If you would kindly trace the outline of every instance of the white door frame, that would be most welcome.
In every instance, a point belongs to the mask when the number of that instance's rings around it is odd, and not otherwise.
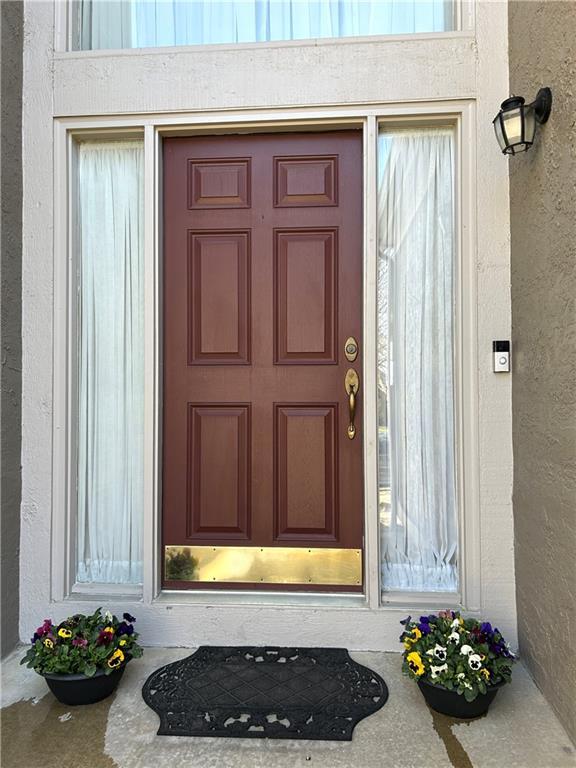
[[[52,546],[52,601],[82,603],[103,599],[140,600],[154,612],[165,611],[166,605],[201,605],[220,606],[249,604],[333,608],[354,607],[378,611],[384,608],[459,605],[474,613],[480,606],[480,536],[476,306],[475,145],[475,101],[468,100],[392,104],[372,104],[348,108],[248,110],[190,114],[156,114],[55,119],[54,126],[55,158],[54,198],[55,212],[54,247],[54,376]],[[341,128],[362,125],[364,138],[364,392],[365,596],[353,596],[285,593],[281,594],[217,591],[173,592],[161,590],[160,566],[161,382],[160,284],[161,270],[161,143],[163,135],[190,135],[218,133]],[[391,593],[380,599],[377,482],[376,353],[377,205],[377,137],[379,121],[401,121],[406,124],[454,123],[457,136],[456,209],[458,225],[455,362],[457,463],[460,536],[460,595]],[[75,309],[73,305],[74,253],[74,228],[72,220],[74,148],[77,137],[117,136],[144,135],[145,171],[145,287],[145,405],[144,438],[145,444],[144,575],[142,588],[74,584],[75,552],[74,414],[73,410]]]

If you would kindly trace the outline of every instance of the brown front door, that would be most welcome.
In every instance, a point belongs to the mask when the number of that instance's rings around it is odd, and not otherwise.
[[[337,590],[356,591],[362,589],[363,502],[362,433],[362,140],[360,130],[324,133],[175,138],[164,140],[163,518],[164,586],[171,588],[241,588]],[[345,379],[350,368],[360,376],[355,417],[356,436],[349,438],[351,402]],[[346,359],[345,344],[352,336],[360,348],[355,360]]]

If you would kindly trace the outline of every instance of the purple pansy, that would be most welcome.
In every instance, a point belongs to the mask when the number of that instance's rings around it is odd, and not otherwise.
[[[133,623],[136,621],[136,618],[132,616],[128,613],[124,613],[123,616],[123,617],[126,622]]]
[[[117,632],[117,636],[125,635],[129,636],[134,633],[134,629],[132,625],[124,622],[121,622],[118,627]]]
[[[430,624],[430,620],[428,616],[421,616],[420,621],[418,625],[419,630],[425,635],[429,634],[432,630]]]

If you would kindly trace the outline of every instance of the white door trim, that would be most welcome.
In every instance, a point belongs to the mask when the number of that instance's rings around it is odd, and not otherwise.
[[[193,603],[212,606],[233,604],[286,605],[315,608],[321,605],[341,610],[343,604],[371,610],[380,610],[378,509],[377,486],[376,345],[367,342],[376,338],[376,270],[377,246],[376,215],[377,167],[376,161],[378,121],[434,122],[450,120],[457,126],[459,166],[457,196],[459,234],[456,317],[458,342],[456,346],[458,451],[461,553],[460,562],[462,594],[397,594],[386,597],[385,605],[400,607],[460,604],[472,611],[480,607],[479,489],[477,358],[476,330],[475,213],[476,182],[474,149],[475,103],[471,100],[389,104],[375,104],[346,108],[255,110],[186,114],[156,114],[55,119],[54,340],[53,490],[52,507],[52,601],[70,600],[77,604],[98,599],[139,599],[153,611],[165,611],[167,606]],[[364,371],[365,571],[365,597],[353,599],[314,595],[303,604],[301,594],[258,597],[252,593],[201,592],[184,595],[161,591],[160,566],[161,377],[160,318],[161,177],[161,139],[166,134],[223,133],[233,130],[262,131],[349,126],[353,124],[364,126]],[[144,133],[145,174],[145,417],[144,428],[145,450],[144,571],[143,588],[74,585],[74,471],[72,393],[74,315],[71,288],[75,268],[71,211],[74,137]]]

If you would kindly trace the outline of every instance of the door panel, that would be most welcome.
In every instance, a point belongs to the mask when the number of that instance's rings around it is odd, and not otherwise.
[[[190,343],[188,365],[224,365],[249,363],[251,306],[250,301],[250,232],[198,232],[190,231],[189,236],[189,292],[188,296],[189,320],[188,338]]]
[[[360,130],[329,133],[173,138],[164,141],[164,264],[163,543],[173,565],[163,580],[171,588],[220,587],[282,589],[282,579],[292,589],[361,590],[361,555],[363,536],[363,481],[361,429],[353,440],[348,438],[349,400],[344,381],[351,364],[360,375],[362,364],[362,142]],[[360,354],[352,365],[344,356],[344,343],[351,335],[359,342]],[[355,424],[361,424],[362,381]],[[242,573],[259,576],[256,582],[242,581]],[[340,561],[347,570],[337,576]]]
[[[275,363],[280,364],[336,364],[337,307],[336,284],[338,230],[303,230],[277,231],[275,235],[275,272],[274,276],[275,292]]]
[[[302,406],[276,405],[275,468],[276,539],[290,540],[303,539],[316,542],[320,538],[333,541],[337,539],[338,484],[337,403],[324,406],[312,405]]]
[[[251,478],[250,473],[250,405],[210,404],[194,405],[188,404],[188,516],[187,539],[226,540],[230,538],[248,540],[250,527],[249,515]]]

